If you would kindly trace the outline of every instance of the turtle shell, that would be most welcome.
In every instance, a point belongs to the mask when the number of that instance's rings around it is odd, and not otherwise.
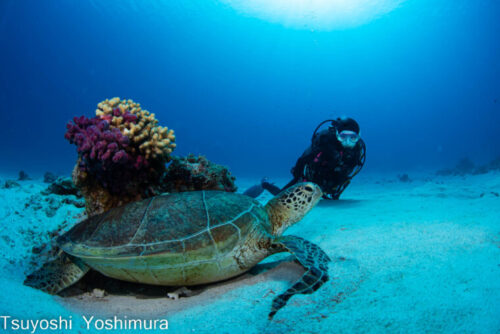
[[[229,251],[251,231],[257,227],[271,231],[268,215],[260,203],[250,197],[239,194],[219,191],[195,191],[162,195],[112,209],[81,222],[59,238],[58,243],[64,251],[74,256],[86,258],[97,257],[111,258],[144,256],[168,253],[185,254],[191,252],[198,252],[208,258],[216,252]]]

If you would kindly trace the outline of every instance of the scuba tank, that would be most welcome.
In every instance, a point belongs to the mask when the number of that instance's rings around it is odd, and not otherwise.
[[[328,119],[321,122],[315,129],[312,136],[311,141],[313,143],[315,138],[316,138],[318,130],[326,123],[329,122],[331,122],[331,126],[334,127],[337,125],[337,121],[336,120],[332,120]]]

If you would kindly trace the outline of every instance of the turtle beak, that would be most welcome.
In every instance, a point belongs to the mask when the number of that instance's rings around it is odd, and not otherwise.
[[[318,196],[316,197],[321,198],[323,194],[323,193],[320,187],[316,185],[315,190],[315,196]]]

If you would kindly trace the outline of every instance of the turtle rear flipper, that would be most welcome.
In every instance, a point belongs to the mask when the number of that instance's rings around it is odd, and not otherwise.
[[[24,284],[31,287],[44,291],[50,294],[55,294],[70,286],[78,281],[91,269],[80,260],[69,255],[61,251],[58,256],[53,260],[46,263],[41,267],[26,277]]]
[[[273,245],[279,251],[288,251],[293,254],[302,266],[307,270],[301,278],[291,287],[285,292],[275,298],[272,303],[272,308],[268,318],[271,320],[278,310],[286,305],[287,301],[295,294],[310,294],[317,290],[329,279],[328,272],[328,263],[331,261],[327,254],[318,246],[308,241],[296,236],[285,236],[277,239]]]

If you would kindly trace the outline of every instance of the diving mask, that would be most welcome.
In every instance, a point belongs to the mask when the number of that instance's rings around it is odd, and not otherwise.
[[[355,146],[359,140],[360,138],[359,134],[353,131],[348,130],[344,130],[340,132],[337,131],[336,134],[337,138],[341,143],[344,147],[348,147],[351,148]]]

